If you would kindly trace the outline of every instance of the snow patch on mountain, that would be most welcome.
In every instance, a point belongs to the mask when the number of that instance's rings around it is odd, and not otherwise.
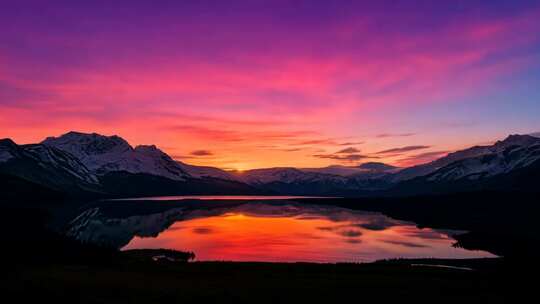
[[[308,182],[318,182],[328,180],[346,182],[346,178],[342,176],[321,173],[313,172],[307,172],[296,168],[284,167],[277,168],[254,169],[242,172],[240,175],[241,180],[249,184],[265,184],[275,182],[289,183]]]
[[[511,135],[501,141],[497,141],[494,145],[488,146],[476,146],[463,150],[450,153],[446,156],[438,159],[429,163],[406,168],[402,170],[390,177],[393,182],[397,182],[411,179],[416,177],[428,175],[453,163],[470,158],[477,158],[486,155],[502,153],[510,148],[517,147],[528,147],[534,145],[540,144],[540,138],[535,137],[528,135]],[[468,165],[469,169],[461,168],[462,169],[454,168],[455,172],[462,170],[464,170],[463,173],[455,173],[458,176],[462,176],[470,170],[472,172],[477,172],[482,171],[481,166],[471,164]],[[497,170],[490,167],[489,170],[505,172],[505,170]]]
[[[82,163],[77,158],[70,154],[55,148],[39,144],[18,145],[9,139],[0,140],[0,169],[2,173],[15,176],[53,189],[65,191],[95,191],[99,186],[99,182],[97,177]]]
[[[305,172],[309,172],[325,174],[336,175],[345,177],[348,176],[358,173],[363,172],[364,170],[360,168],[356,167],[352,167],[339,165],[333,165],[329,166],[320,168],[303,168],[299,169]]]
[[[389,165],[383,163],[373,162],[367,162],[369,163],[364,163],[358,166],[350,166],[334,165],[321,168],[305,168],[299,169],[303,171],[309,172],[347,177],[351,177],[358,178],[362,177],[369,178],[373,178],[390,173],[395,172],[400,168]]]
[[[189,173],[192,177],[197,178],[214,178],[226,180],[236,181],[240,181],[240,178],[237,176],[224,170],[218,168],[206,166],[197,166],[186,164],[181,162],[177,162],[182,168],[184,170]]]
[[[91,184],[98,184],[99,182],[98,178],[81,162],[77,158],[70,154],[55,148],[40,144],[31,144],[22,146],[25,152],[29,153],[28,155],[40,163],[44,163],[53,168],[62,170],[79,179]]]
[[[445,180],[443,181],[455,180],[464,178],[473,180],[503,174],[517,169],[526,167],[540,160],[540,142],[536,143],[530,141],[525,142],[516,142],[520,145],[512,145],[517,143],[502,143],[494,147],[493,152],[476,157],[467,158],[450,164],[436,171],[428,176],[427,180],[432,181],[436,181]]]
[[[70,132],[59,137],[50,137],[43,141],[43,145],[52,146],[64,151],[71,153],[81,160],[89,169],[97,174],[102,175],[110,172],[121,171],[132,173],[142,173],[166,177],[175,180],[183,180],[190,176],[180,165],[166,154],[153,145],[146,146],[142,145],[134,148],[125,140],[117,136],[105,136],[94,133],[90,134],[75,132]]]

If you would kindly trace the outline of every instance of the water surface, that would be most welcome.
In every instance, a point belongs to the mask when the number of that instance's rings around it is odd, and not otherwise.
[[[289,196],[267,195],[268,196],[258,195],[184,195],[180,196],[163,196],[143,197],[133,198],[113,199],[110,201],[165,201],[188,200],[194,199],[203,200],[287,200],[291,199],[314,198],[337,198],[335,197],[307,196]]]
[[[107,243],[123,250],[134,249],[152,249],[163,248],[195,252],[197,260],[204,261],[224,260],[229,261],[304,262],[368,262],[382,259],[397,258],[467,258],[494,257],[490,253],[483,251],[471,251],[452,246],[456,242],[452,237],[453,231],[444,231],[427,228],[419,229],[414,223],[395,220],[379,213],[358,211],[329,206],[315,206],[289,202],[274,203],[265,201],[221,206],[207,205],[173,208],[161,211],[125,216],[109,216],[98,209],[91,210],[74,222],[70,233],[80,239],[86,241]]]

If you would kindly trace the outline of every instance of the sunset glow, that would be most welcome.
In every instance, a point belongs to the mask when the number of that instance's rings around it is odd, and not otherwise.
[[[158,4],[148,1],[111,1],[104,5],[99,1],[41,1],[11,1],[0,6],[0,137],[11,137],[19,144],[43,141],[46,136],[59,135],[72,130],[122,136],[133,145],[154,144],[179,161],[236,170],[278,166],[317,167],[336,164],[351,165],[369,161],[378,161],[404,166],[425,162],[461,148],[488,143],[512,133],[540,132],[540,30],[540,6],[537,1],[449,1],[377,1],[376,5],[358,1],[294,1],[174,1]]]
[[[233,212],[221,215],[178,221],[155,237],[144,237],[136,236],[122,249],[161,248],[192,251],[197,253],[197,260],[254,261],[281,262],[361,262],[400,257],[419,257],[460,258],[489,257],[493,255],[480,251],[469,251],[451,246],[456,241],[444,233],[429,228],[419,229],[413,224],[396,221],[379,214],[356,214],[347,210],[327,216],[316,214],[303,214],[295,216],[275,214],[254,214]],[[381,225],[388,227],[377,227]]]

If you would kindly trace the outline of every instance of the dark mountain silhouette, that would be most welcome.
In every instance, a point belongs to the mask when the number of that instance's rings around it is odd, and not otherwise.
[[[390,171],[398,169],[398,167],[379,162],[367,162],[358,166],[358,168],[371,171],[384,172]]]
[[[416,177],[428,175],[451,164],[462,160],[490,154],[493,155],[500,153],[509,148],[516,147],[533,147],[540,144],[540,138],[535,137],[528,135],[511,135],[501,141],[497,141],[494,145],[486,146],[476,146],[466,149],[454,152],[428,163],[406,168],[400,171],[391,177],[393,182],[398,182],[415,178]],[[468,174],[465,170],[462,174]]]
[[[443,193],[484,190],[537,191],[532,181],[538,176],[540,156],[540,138],[527,135],[512,135],[490,146],[478,146],[455,152],[429,163],[402,169],[381,163],[366,163],[356,167],[331,166],[324,168],[301,169],[287,167],[250,170],[234,174],[217,168],[195,166],[176,161],[153,145],[132,147],[122,137],[70,132],[59,137],[49,137],[40,144],[18,145],[9,139],[0,140],[0,171],[4,185],[15,185],[9,196],[28,195],[24,188],[37,189],[56,195],[91,197],[112,197],[205,194],[270,194],[356,196],[389,195],[405,195],[431,193]]]
[[[540,175],[540,138],[524,135],[511,135],[504,140],[487,147],[475,147],[463,151],[459,151],[447,157],[453,158],[457,155],[469,155],[471,151],[475,156],[458,159],[428,174],[399,183],[392,189],[392,193],[407,194],[444,193],[487,190],[502,191],[512,191],[535,192],[539,191],[534,184]],[[434,162],[447,162],[444,158]]]
[[[14,190],[6,192],[1,196],[8,197],[38,197],[29,190],[39,186],[41,190],[53,193],[61,193],[68,197],[111,197],[198,194],[260,194],[264,192],[241,182],[207,176],[198,171],[196,176],[192,176],[184,170],[183,165],[175,161],[154,146],[140,146],[133,148],[124,140],[116,136],[107,137],[102,135],[71,132],[59,138],[49,138],[41,144],[18,145],[9,139],[0,140],[0,172],[3,176],[3,180],[18,185]],[[21,183],[27,183],[28,189],[24,189]],[[189,166],[195,170],[198,166]]]

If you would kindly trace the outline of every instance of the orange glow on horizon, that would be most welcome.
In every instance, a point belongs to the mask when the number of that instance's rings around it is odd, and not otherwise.
[[[310,3],[310,9],[300,10],[294,5],[264,1],[251,4],[224,2],[226,14],[219,5],[207,6],[198,2],[143,6],[110,1],[108,15],[102,12],[103,7],[94,3],[38,6],[12,1],[1,10],[0,29],[0,138],[8,137],[21,144],[40,142],[46,137],[73,131],[121,136],[133,145],[154,144],[179,161],[234,170],[274,167],[323,167],[331,165],[355,166],[361,163],[375,161],[400,166],[408,166],[430,161],[447,152],[489,141],[501,139],[512,133],[526,134],[540,131],[537,86],[539,74],[535,72],[538,65],[540,5],[521,3],[494,14],[498,4],[463,4],[460,10],[448,10],[447,4],[434,2],[419,9],[403,9],[388,15],[390,4],[369,5],[357,0],[330,6],[323,3]],[[381,155],[378,151],[421,145],[429,148]],[[355,148],[357,153],[338,152],[346,148]],[[50,20],[64,20],[62,26]]]

